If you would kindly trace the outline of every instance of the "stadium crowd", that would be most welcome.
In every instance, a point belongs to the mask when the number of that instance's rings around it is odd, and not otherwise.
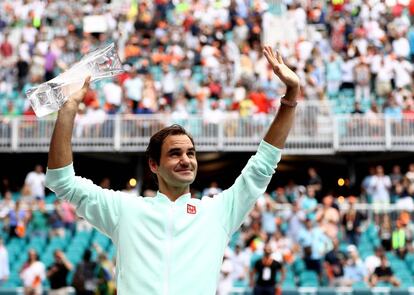
[[[277,41],[275,45],[287,62],[302,78],[303,99],[316,101],[330,99],[342,104],[343,93],[363,105],[354,112],[366,112],[367,117],[382,112],[398,119],[404,115],[411,116],[414,110],[411,92],[413,68],[411,64],[414,54],[414,33],[411,23],[414,6],[410,0],[407,7],[397,1],[374,0],[348,1],[267,1],[263,0],[191,1],[10,1],[0,3],[0,114],[7,116],[34,114],[24,94],[28,89],[52,78],[67,69],[89,51],[106,42],[115,42],[124,65],[125,73],[112,80],[104,80],[96,84],[85,99],[83,111],[90,120],[101,120],[106,114],[123,113],[173,113],[181,117],[190,114],[199,114],[207,117],[220,116],[224,112],[235,112],[243,116],[274,111],[283,89],[268,67],[261,51],[264,34],[281,28],[263,26],[264,15],[270,14],[293,21],[290,39]],[[95,15],[93,27],[84,19]]]
[[[285,185],[271,190],[260,198],[238,232],[232,237],[224,256],[218,290],[218,294],[228,294],[233,287],[263,286],[276,285],[281,287],[310,286],[375,286],[379,284],[391,286],[410,285],[413,281],[404,277],[406,271],[398,268],[399,263],[403,262],[407,270],[414,261],[414,223],[407,210],[414,209],[414,164],[410,164],[404,172],[397,164],[386,175],[382,166],[371,167],[368,174],[361,182],[361,193],[356,196],[345,192],[341,197],[338,191],[328,191],[314,167],[308,168],[308,181],[297,185],[292,179]],[[91,234],[94,230],[87,222],[78,218],[72,205],[56,199],[53,194],[45,194],[43,166],[38,165],[27,175],[20,193],[12,193],[7,186],[8,181],[3,179],[0,204],[0,219],[2,223],[0,247],[0,287],[21,284],[28,290],[38,291],[47,286],[58,294],[65,294],[67,286],[73,286],[79,294],[113,294],[115,289],[114,276],[115,255],[108,238]],[[210,186],[200,191],[194,190],[193,197],[211,197],[222,191],[218,182],[212,182]],[[16,255],[14,247],[22,242],[25,260],[17,269],[14,261],[9,261],[7,252],[11,251]],[[129,182],[123,191],[138,196],[139,192],[134,183]],[[104,188],[111,188],[110,179],[106,178],[99,183]],[[392,203],[402,210],[380,211]],[[47,257],[41,242],[53,252],[53,259]],[[372,204],[371,210],[362,210],[357,206],[363,203]],[[75,243],[83,234],[88,237],[83,244]],[[146,197],[152,197],[155,192],[147,190],[142,193]],[[57,241],[67,239],[68,243],[52,245]],[[270,273],[264,274],[267,265]],[[72,246],[83,247],[74,250]]]

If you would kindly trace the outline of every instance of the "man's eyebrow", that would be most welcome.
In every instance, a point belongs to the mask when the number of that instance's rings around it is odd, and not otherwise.
[[[169,154],[171,154],[175,152],[180,152],[181,150],[181,148],[173,148],[169,150],[168,153]]]
[[[179,148],[173,148],[169,150],[168,153],[169,154],[171,154],[175,152],[179,152],[183,149]],[[193,147],[192,147],[188,149],[187,152],[196,152],[195,148]]]

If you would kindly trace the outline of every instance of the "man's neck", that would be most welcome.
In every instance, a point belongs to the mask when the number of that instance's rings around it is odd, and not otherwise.
[[[189,187],[185,188],[161,188],[160,186],[159,191],[166,196],[173,202],[174,202],[181,196],[190,192]]]

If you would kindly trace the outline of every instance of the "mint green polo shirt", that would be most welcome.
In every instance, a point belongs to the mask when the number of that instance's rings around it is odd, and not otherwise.
[[[224,252],[231,236],[239,227],[260,196],[265,192],[281,156],[281,151],[262,140],[255,155],[251,157],[241,174],[230,188],[212,198],[193,199],[189,194],[183,195],[173,202],[160,192],[153,198],[136,197],[117,191],[103,189],[87,179],[75,176],[73,164],[57,169],[47,169],[46,184],[58,197],[66,200],[75,205],[77,214],[84,218],[99,230],[111,238],[116,247],[116,276],[118,295],[186,295],[215,295]]]

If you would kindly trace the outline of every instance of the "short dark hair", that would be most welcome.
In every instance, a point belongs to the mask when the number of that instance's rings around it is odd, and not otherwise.
[[[160,162],[162,145],[163,145],[164,141],[168,136],[175,135],[184,135],[188,136],[194,146],[194,141],[191,135],[181,126],[177,124],[172,125],[164,128],[152,135],[152,136],[145,152],[147,160],[153,159],[159,166]]]

